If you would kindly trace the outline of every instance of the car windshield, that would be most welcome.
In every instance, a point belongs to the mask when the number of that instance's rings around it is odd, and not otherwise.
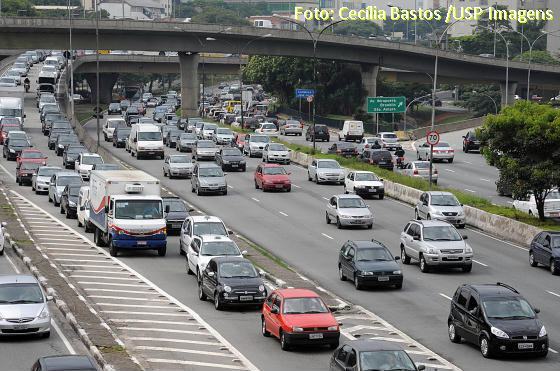
[[[535,313],[529,303],[525,300],[521,298],[511,297],[504,298],[487,298],[483,299],[482,304],[485,313],[488,318],[501,319],[531,319],[535,317]]]
[[[16,109],[0,107],[0,116],[15,117],[21,117],[22,115],[22,110],[20,109]]]
[[[389,252],[384,248],[363,248],[357,250],[356,259],[358,261],[393,261],[393,259]]]
[[[162,205],[161,201],[155,200],[117,200],[115,207],[116,208],[115,217],[117,219],[143,220],[152,219],[159,219],[163,218]]]
[[[194,223],[193,232],[194,235],[204,235],[206,234],[227,236],[228,234],[223,224],[219,222],[198,222]]]
[[[21,63],[17,62],[19,63],[14,63],[14,67],[17,68],[22,68],[26,69],[26,67],[25,63]]]
[[[208,168],[199,168],[199,176],[202,177],[222,177],[224,176],[222,171],[221,168],[217,167],[210,167]]]
[[[263,170],[263,174],[266,175],[287,175],[287,174],[286,170],[282,167],[276,166],[272,167],[264,167]]]
[[[228,135],[232,135],[232,131],[230,129],[224,128],[218,128],[216,131],[217,134]]]
[[[69,190],[69,195],[73,197],[79,197],[80,187],[70,187]]]
[[[318,161],[317,164],[317,168],[334,169],[339,169],[341,168],[337,161]]]
[[[371,173],[356,173],[355,176],[355,181],[379,181],[379,179],[375,174]]]
[[[139,132],[138,135],[138,140],[141,141],[160,141],[162,140],[162,136],[161,132],[155,131],[151,131],[153,132]]]
[[[196,136],[195,134],[187,133],[182,133],[180,137],[181,140],[196,140]]]
[[[25,170],[37,170],[40,166],[40,164],[36,163],[22,162],[20,166],[20,169]]]
[[[429,162],[415,162],[414,164],[416,169],[429,169]]]
[[[444,142],[439,142],[438,144],[433,147],[450,147],[448,143]]]
[[[80,176],[78,175],[76,176],[64,176],[58,177],[57,182],[57,186],[60,187],[73,184],[81,184],[82,180]]]
[[[560,199],[560,192],[557,190],[553,190],[555,191],[550,191],[546,197],[546,200],[556,200]]]
[[[360,364],[362,370],[389,371],[389,370],[410,371],[415,371],[416,367],[404,350],[382,350],[380,351],[370,351],[360,352]]]
[[[174,138],[179,137],[179,136],[181,133],[181,131],[177,129],[171,129],[169,132],[169,136]]]
[[[163,202],[164,206],[164,210],[168,205],[169,207],[169,212],[187,212],[187,210],[184,202],[180,200],[165,200],[165,198]]]
[[[49,177],[53,175],[57,172],[61,170],[60,168],[40,168],[38,172],[38,176]]]
[[[74,155],[79,154],[83,152],[85,152],[85,148],[81,147],[69,147],[66,152],[67,152],[68,155]]]
[[[50,95],[43,95],[42,97],[41,95],[40,102],[43,103],[56,103],[56,100],[54,96]]]
[[[397,139],[397,135],[392,133],[387,133],[382,135],[383,139]]]
[[[432,227],[424,227],[423,229],[424,241],[461,241],[462,239],[461,235],[457,231],[454,227],[450,226],[436,226]]]
[[[127,127],[126,122],[123,120],[112,120],[107,122],[108,126],[108,128],[114,128],[123,127]]]
[[[261,127],[262,129],[269,130],[276,130],[276,126],[273,124],[262,124]]]
[[[100,156],[83,156],[82,159],[82,163],[88,165],[92,165],[102,163],[104,162]]]
[[[367,206],[361,198],[355,197],[357,198],[351,197],[353,198],[340,198],[338,201],[338,207],[341,208],[366,208]]]
[[[115,164],[97,164],[93,166],[95,170],[119,170],[119,166]]]
[[[12,139],[11,141],[10,139],[9,145],[15,147],[25,147],[29,145],[28,141],[24,140],[16,139]]]
[[[0,82],[3,83],[14,83],[15,85],[15,79],[12,77],[2,77],[1,79],[0,77]]]
[[[197,147],[200,148],[216,148],[216,146],[214,142],[208,141],[201,141],[197,142]]]
[[[212,130],[212,131],[216,129],[217,127],[217,125],[213,124],[204,124],[203,129],[204,130]]]
[[[22,153],[21,158],[32,159],[37,159],[46,157],[40,152],[36,152],[34,151],[32,152],[26,152]]]
[[[254,267],[251,263],[242,261],[243,262],[239,262],[224,262],[219,265],[219,273],[220,277],[225,278],[254,278],[258,277],[258,274]]]
[[[197,128],[201,129],[204,125],[204,123],[202,122],[197,122],[196,124],[196,128]]]
[[[120,109],[120,104],[116,103],[112,103],[109,105],[109,109]]]
[[[44,302],[43,294],[38,284],[34,283],[12,283],[8,284],[0,284],[0,305],[21,304],[35,304]]]
[[[5,133],[12,131],[20,131],[20,129],[19,125],[17,126],[5,126],[2,128],[2,132]]]
[[[132,130],[118,130],[117,133],[117,138],[124,138],[128,137],[131,131]]]
[[[190,156],[182,155],[177,155],[173,156],[170,156],[170,162],[173,163],[190,163],[192,162]]]
[[[251,136],[250,138],[250,142],[267,143],[271,142],[270,141],[270,137],[261,135],[257,135],[259,136]]]
[[[225,156],[242,156],[241,152],[239,149],[235,148],[228,149],[224,148],[223,150],[222,148],[222,155]]]
[[[327,313],[330,311],[328,309],[321,299],[316,297],[309,297],[305,298],[289,298],[285,299],[283,306],[283,314],[302,314],[323,313]]]
[[[4,125],[8,124],[9,125],[15,125],[19,126],[20,124],[20,123],[19,119],[15,118],[5,117],[0,120],[0,124]]]
[[[460,204],[454,195],[432,195],[431,200],[431,205],[436,206],[459,206]]]
[[[280,144],[271,144],[268,146],[268,150],[273,151],[286,151],[287,149],[284,145]]]
[[[236,244],[232,241],[213,241],[209,242],[204,242],[202,245],[200,254],[203,256],[218,256],[235,255],[233,256],[241,255],[240,251]]]

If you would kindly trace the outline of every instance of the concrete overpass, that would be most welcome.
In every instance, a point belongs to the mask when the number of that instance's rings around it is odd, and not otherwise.
[[[262,29],[244,26],[233,26],[228,29],[220,25],[144,21],[100,20],[99,25],[99,49],[121,50],[178,51],[181,69],[184,110],[186,115],[195,113],[198,94],[198,74],[199,52],[216,52],[238,54],[260,55],[312,57],[312,42],[306,33],[297,31]],[[374,96],[376,91],[376,79],[380,66],[421,73],[432,73],[436,50],[422,46],[344,36],[324,34],[318,44],[317,53],[318,58],[361,64],[363,84],[369,95]],[[28,49],[41,48],[63,49],[67,47],[69,21],[61,18],[29,18],[3,17],[0,26],[0,47],[5,49],[20,48]],[[468,80],[474,83],[478,82],[499,83],[505,87],[505,76],[506,60],[491,59],[440,50],[439,76],[443,78]],[[95,49],[95,19],[73,19],[73,46],[80,49]],[[546,89],[560,89],[560,66],[533,65],[532,83]],[[528,64],[519,62],[510,62],[510,95],[514,93],[517,85],[526,81]],[[261,38],[269,32],[274,33],[269,37]],[[42,37],[36,37],[39,31]],[[214,38],[208,42],[207,37]]]

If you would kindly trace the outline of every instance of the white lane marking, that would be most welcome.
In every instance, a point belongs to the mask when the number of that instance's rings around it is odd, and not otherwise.
[[[288,217],[288,214],[285,213],[281,211],[279,211],[280,214],[284,216]]]
[[[529,249],[525,248],[507,241],[500,239],[497,238],[487,234],[471,228],[467,228],[468,230],[484,236],[486,237],[502,243],[507,244],[509,245],[525,251],[529,251]]]
[[[556,292],[548,291],[549,290],[545,291],[550,294],[560,298],[560,294],[554,293]]]
[[[452,299],[452,298],[442,293],[439,293],[439,295],[451,301]]]
[[[51,324],[68,350],[70,354],[74,355],[77,354],[73,347],[68,340],[58,325],[54,320],[53,321],[52,319]]]
[[[325,197],[322,197],[323,199],[329,201],[329,199]]]
[[[480,178],[481,181],[490,182],[492,182],[488,179]]]
[[[463,162],[468,164],[472,164],[472,162],[468,161],[463,161]]]
[[[184,343],[201,345],[220,346],[221,346],[221,344],[217,342],[200,341],[192,340],[178,339],[166,338],[138,337],[129,337],[129,340],[134,341],[146,341],[165,342]]]
[[[61,266],[66,267],[81,267],[94,268],[113,269],[117,269],[122,270],[122,268],[116,265],[99,265],[79,264],[60,264]],[[80,271],[78,270],[67,270],[70,271]],[[114,273],[112,272],[106,272],[109,273]]]
[[[5,255],[8,261],[16,273],[18,274],[22,273],[20,271],[12,260],[8,255]]]
[[[149,305],[129,304],[108,303],[96,303],[96,305],[101,306],[108,306],[134,308],[140,308],[161,309],[169,309],[174,310],[177,309],[173,306],[165,305],[166,306],[158,305]]]
[[[187,334],[198,335],[209,335],[209,333],[202,331],[179,330],[175,329],[158,328],[142,327],[118,327],[119,330],[134,331],[156,332],[173,333]]]
[[[221,368],[233,370],[246,370],[246,368],[241,366],[227,365],[218,364],[214,363],[200,362],[181,360],[167,359],[153,358],[149,358],[151,359],[147,359],[147,362],[154,363],[163,363],[183,365],[203,366],[207,367],[216,368]]]
[[[114,283],[96,282],[90,281],[78,281],[79,284],[84,285],[97,285],[110,286],[129,287],[142,287],[147,288],[150,287],[144,284],[134,284]]]
[[[15,183],[16,178],[13,174],[8,171],[3,165],[0,165],[0,167]]]
[[[95,273],[108,274],[124,275],[128,275],[131,273],[125,272],[116,272],[97,270],[77,270],[63,269],[64,272],[77,273]]]
[[[144,323],[155,324],[174,325],[185,326],[199,326],[199,324],[195,323],[190,323],[174,321],[164,321],[149,319],[150,320],[136,319],[112,319],[112,321],[115,321],[125,323]],[[218,342],[214,342],[214,344],[219,344]]]
[[[324,233],[321,233],[323,236],[329,239],[333,240],[334,238]]]
[[[466,191],[471,193],[475,193],[477,192],[469,189],[463,189]]]
[[[100,279],[115,280],[134,281],[138,281],[138,279],[137,278],[123,277],[118,277],[102,276],[94,275],[96,276],[84,275],[71,275],[72,278],[93,278]],[[82,273],[82,271],[78,271],[76,272]],[[106,272],[101,272],[104,273],[108,273]]]
[[[549,347],[549,349],[548,347],[549,351],[551,351],[553,353],[558,354],[558,351],[555,350]]]
[[[123,300],[130,301],[139,301],[160,302],[166,302],[168,301],[163,299],[149,298],[132,297],[122,296],[116,296],[96,295],[89,295],[90,298],[105,299]],[[152,321],[148,321],[146,322],[150,322]]]
[[[299,189],[300,188],[301,188],[303,187],[293,184],[292,185],[292,186]]]
[[[234,187],[230,185],[227,185],[228,188],[233,189],[234,189]]]
[[[190,318],[192,317],[188,314],[184,313],[173,313],[151,312],[140,312],[118,311],[107,311],[103,310],[102,312],[104,313],[113,314],[123,314],[128,316],[131,315],[137,315],[158,316],[164,316],[179,317]],[[113,318],[110,319],[113,320]]]
[[[160,351],[184,353],[195,354],[214,356],[220,357],[235,358],[236,355],[217,352],[204,351],[198,350],[185,349],[177,348],[162,347],[146,346],[137,346],[134,348],[141,350],[145,350]]]
[[[160,295],[156,292],[145,291],[129,290],[110,289],[92,288],[84,288],[84,290],[89,291],[109,292],[129,293],[132,294],[141,294],[145,295],[147,294],[156,295]]]
[[[449,172],[453,173],[457,172],[454,170],[445,168],[444,170]]]
[[[256,198],[252,197],[251,199],[257,202],[260,202],[260,200]]]
[[[485,267],[487,267],[489,266],[481,262],[474,259],[473,258],[473,262]]]

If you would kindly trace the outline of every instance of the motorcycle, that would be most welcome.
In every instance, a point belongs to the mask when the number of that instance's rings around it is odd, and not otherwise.
[[[24,83],[25,92],[28,93],[30,89],[30,83]]]

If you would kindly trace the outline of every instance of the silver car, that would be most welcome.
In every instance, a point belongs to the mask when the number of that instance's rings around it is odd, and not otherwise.
[[[338,184],[343,184],[345,177],[345,171],[336,160],[326,159],[315,159],[308,167],[308,180],[317,182],[317,184],[327,182],[334,182]]]
[[[204,159],[205,160],[214,160],[216,152],[220,149],[213,141],[209,140],[198,140],[193,150],[194,154],[194,159],[197,161]]]
[[[405,175],[412,177],[416,177],[421,178],[425,180],[429,180],[429,176],[430,172],[429,168],[430,164],[429,161],[414,161],[405,165],[403,169],[397,169],[397,171]],[[432,182],[437,185],[438,179],[438,170],[434,165],[432,168]]]
[[[177,151],[182,152],[192,152],[196,145],[197,139],[196,134],[190,133],[182,133],[179,137],[177,141],[176,147]]]
[[[49,202],[53,202],[55,206],[59,206],[61,198],[62,193],[66,185],[82,185],[82,177],[78,174],[74,172],[61,171],[52,175],[49,183],[48,194],[48,198]]]
[[[359,195],[351,195],[343,194],[341,195],[336,195],[331,197],[327,205],[326,214],[326,223],[329,224],[332,222],[336,223],[338,229],[342,228],[344,226],[367,226],[368,229],[372,229],[373,225],[373,215],[368,206]]]
[[[185,177],[190,178],[192,174],[194,165],[189,155],[167,155],[164,160],[163,169],[163,175],[169,177],[170,179],[174,177]]]
[[[465,213],[462,205],[452,193],[447,192],[431,191],[422,194],[415,208],[415,219],[419,220],[422,219],[431,219],[442,220],[461,228],[465,228]]]
[[[50,336],[50,327],[51,317],[47,302],[50,298],[45,295],[38,282],[32,275],[6,275],[0,277],[0,335],[4,336],[25,335],[35,334],[45,338]]]
[[[440,141],[433,149],[433,161],[442,161],[447,160],[449,164],[452,163],[454,159],[454,149],[446,142]],[[418,160],[422,160],[429,161],[431,149],[429,143],[424,143],[417,148],[417,156]]]
[[[303,126],[299,121],[295,120],[286,120],[286,122],[280,126],[280,134],[283,135],[289,135],[302,136],[303,132]]]
[[[243,149],[243,153],[251,157],[257,156],[258,157],[262,157],[263,150],[266,145],[271,142],[271,138],[267,135],[261,134],[247,134],[245,137],[245,143]]]
[[[194,168],[191,180],[191,190],[199,195],[206,193],[220,193],[227,196],[227,183],[223,172],[220,166],[219,166],[214,163],[197,163]]]
[[[291,160],[290,155],[290,151],[287,147],[282,144],[278,143],[270,143],[265,146],[263,153],[263,161],[267,163],[271,162],[275,162],[287,164],[290,164]]]
[[[377,136],[377,137],[380,141],[380,143],[384,149],[386,149],[390,151],[395,150],[402,147],[400,143],[398,143],[398,137],[395,133],[391,132],[380,132]]]
[[[223,128],[217,127],[214,131],[212,138],[213,141],[217,144],[222,144],[227,145],[231,144],[234,138],[234,135],[230,128]]]
[[[31,184],[32,182],[32,189],[37,195],[44,192],[48,192],[51,177],[56,173],[62,171],[62,168],[53,166],[41,166],[37,172],[33,174]]]
[[[420,268],[423,273],[429,272],[432,267],[462,268],[463,272],[468,272],[472,271],[473,252],[472,248],[465,242],[468,236],[461,236],[453,225],[443,221],[431,220],[424,221],[410,221],[405,227],[400,237],[401,260],[405,264],[410,264],[412,258],[420,262]]]

